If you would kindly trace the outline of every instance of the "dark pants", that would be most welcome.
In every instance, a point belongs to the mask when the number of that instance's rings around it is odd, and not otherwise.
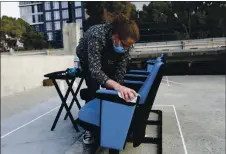
[[[89,73],[88,68],[83,65],[82,66],[82,62],[81,64],[83,75],[84,76],[87,87],[87,90],[85,92],[85,99],[86,103],[90,101],[95,98],[96,91],[99,89],[100,89],[100,85],[92,78],[90,72]]]
[[[87,96],[86,103],[95,98],[96,91],[99,89],[100,89],[100,85],[93,79],[90,77],[85,77],[85,79],[88,91],[87,89]]]

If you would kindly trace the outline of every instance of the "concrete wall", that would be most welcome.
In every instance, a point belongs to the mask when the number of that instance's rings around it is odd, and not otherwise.
[[[44,78],[44,75],[51,72],[65,70],[68,68],[72,68],[74,66],[73,62],[74,58],[74,55],[49,56],[45,55],[30,55],[28,56],[1,56],[1,97],[3,96],[7,96],[30,89],[35,88],[42,86],[42,82]]]
[[[75,55],[75,52],[76,48],[78,45],[80,37],[80,28],[78,24],[79,23],[68,23],[63,25],[63,36],[64,52],[66,53]]]

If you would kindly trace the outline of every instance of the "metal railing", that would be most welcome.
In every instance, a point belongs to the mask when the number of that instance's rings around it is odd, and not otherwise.
[[[22,51],[16,51],[2,52],[1,55],[4,56],[10,55],[13,56],[24,56],[35,55],[33,56],[38,55],[63,55],[68,54],[64,52],[64,49],[45,49],[43,50],[38,50]]]
[[[223,37],[219,38],[210,38],[204,39],[186,40],[174,41],[160,42],[140,43],[136,43],[132,49],[131,54],[133,56],[145,55],[149,54],[164,53],[184,52],[190,52],[209,51],[219,51],[226,50],[226,37]]]

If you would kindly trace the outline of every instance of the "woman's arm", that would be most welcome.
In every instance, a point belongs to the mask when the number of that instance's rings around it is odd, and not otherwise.
[[[109,89],[113,89],[119,91],[126,101],[133,99],[134,95],[136,95],[136,92],[133,90],[129,88],[122,86],[117,82],[111,79],[102,71],[101,58],[101,52],[103,49],[103,45],[98,37],[92,36],[90,36],[88,40],[88,63],[90,74],[91,72],[91,77],[97,81],[100,85],[104,85],[105,87]],[[118,69],[120,70],[124,72],[125,72],[126,67],[125,69]],[[121,73],[119,73],[120,75],[121,77]],[[124,62],[121,63],[124,64]]]
[[[106,82],[106,81],[110,79],[102,70],[101,57],[101,53],[103,49],[103,45],[100,38],[97,37],[99,36],[90,36],[88,39],[88,64],[89,70],[91,74],[91,77],[97,81],[100,85],[104,85]]]
[[[118,83],[123,84],[125,75],[126,75],[127,70],[129,63],[130,56],[129,53],[125,53],[121,58],[120,62],[116,65],[116,72],[114,78]]]

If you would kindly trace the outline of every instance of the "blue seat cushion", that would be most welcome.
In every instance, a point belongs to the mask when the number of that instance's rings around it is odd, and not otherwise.
[[[80,120],[87,123],[92,124],[96,126],[100,126],[100,100],[98,99],[94,99],[90,101],[81,108],[78,115],[79,120]]]

